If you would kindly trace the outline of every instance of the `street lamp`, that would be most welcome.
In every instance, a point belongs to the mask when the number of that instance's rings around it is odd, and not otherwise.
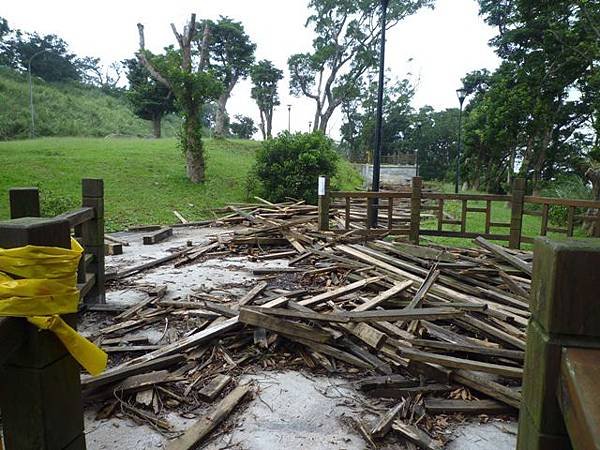
[[[32,84],[31,67],[31,63],[35,57],[50,50],[48,48],[43,50],[39,51],[33,55],[31,57],[28,62],[28,75],[29,93],[31,120],[30,138],[35,138],[35,129],[34,108],[33,101]]]
[[[456,160],[456,166],[455,189],[455,193],[459,193],[460,177],[460,166],[462,147],[462,116],[463,104],[465,99],[467,95],[466,89],[463,87],[456,90],[456,92],[460,105],[459,114],[458,137],[458,152]]]
[[[287,105],[288,111],[288,132],[292,133],[291,132],[291,109],[292,105],[290,104]]]
[[[375,145],[373,161],[373,174],[371,190],[374,192],[379,192],[380,176],[380,164],[382,148],[382,131],[383,121],[382,117],[383,111],[384,77],[385,65],[385,45],[386,37],[387,11],[389,0],[381,0],[381,34],[379,62],[379,77],[376,118],[376,124]],[[373,209],[370,218],[370,227],[376,227],[378,220],[378,198],[374,198],[372,204]]]

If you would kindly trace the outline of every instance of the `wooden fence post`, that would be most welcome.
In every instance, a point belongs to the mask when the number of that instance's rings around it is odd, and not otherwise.
[[[520,249],[522,230],[522,226],[526,180],[523,178],[516,178],[513,183],[512,197],[511,202],[511,218],[510,227],[509,248]]]
[[[9,190],[10,215],[11,219],[16,219],[24,217],[40,217],[40,212],[39,189],[32,187],[25,187],[23,188],[13,188]]]
[[[0,404],[4,441],[7,450],[35,449],[46,450],[85,450],[85,442],[79,365],[52,332],[39,330],[24,319],[16,318],[6,318],[11,328],[19,328],[23,335],[21,346],[10,348],[11,356],[5,355],[4,342],[0,342],[0,351],[3,355],[3,365],[0,378]],[[0,247],[7,248],[21,247],[29,244],[70,248],[70,230],[68,221],[27,217],[0,223]],[[72,326],[76,327],[76,313],[62,317]]]
[[[521,407],[519,421],[518,450],[561,450],[571,448],[557,397],[562,347],[591,347],[600,348],[600,304],[598,300],[598,268],[600,264],[600,245],[586,241],[553,241],[548,238],[537,238],[535,245],[530,307],[531,317],[527,333],[527,343]]]
[[[105,302],[105,265],[104,242],[104,189],[103,180],[99,179],[82,179],[82,206],[87,207],[92,207],[96,210],[94,219],[83,223],[81,230],[85,251],[95,256],[86,269],[86,271],[95,275],[95,281],[94,285],[86,296],[85,301],[87,303],[101,304]]]
[[[325,176],[320,176],[318,180],[318,196],[319,226],[320,231],[329,231],[329,221],[330,199],[330,190],[329,192],[330,185],[329,178]]]
[[[412,180],[411,207],[411,215],[410,224],[409,239],[413,244],[419,245],[420,222],[421,202],[422,196],[422,177],[413,177]]]

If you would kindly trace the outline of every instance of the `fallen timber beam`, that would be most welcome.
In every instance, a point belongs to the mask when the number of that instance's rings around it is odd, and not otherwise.
[[[532,266],[519,258],[509,253],[507,250],[500,246],[492,243],[481,237],[477,237],[474,242],[481,247],[489,251],[496,256],[500,258],[514,267],[527,274],[531,276],[532,274]]]

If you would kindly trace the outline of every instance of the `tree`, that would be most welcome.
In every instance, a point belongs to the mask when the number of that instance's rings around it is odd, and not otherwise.
[[[277,89],[278,82],[283,78],[283,71],[275,67],[271,61],[265,60],[261,60],[251,68],[251,78],[253,85],[251,92],[251,96],[256,101],[260,114],[260,122],[259,126],[264,140],[272,138],[272,129],[273,111],[274,107],[280,104]]]
[[[356,85],[367,71],[377,65],[379,51],[378,46],[381,31],[380,20],[380,2],[372,0],[310,0],[309,7],[313,9],[313,13],[307,20],[306,26],[312,26],[317,36],[313,42],[313,51],[291,55],[288,61],[290,76],[290,94],[297,96],[305,96],[315,101],[315,115],[312,129],[324,132],[333,113],[342,103],[359,94],[356,89]],[[434,0],[399,0],[390,2],[388,10],[388,28],[392,27],[405,17],[412,14],[422,7],[432,5]]]
[[[207,22],[210,28],[209,47],[210,68],[217,77],[223,84],[224,88],[217,102],[216,120],[214,132],[215,136],[222,137],[226,134],[225,129],[226,105],[234,88],[239,80],[247,77],[254,60],[254,54],[256,46],[245,32],[243,25],[227,17],[221,16],[217,23]]]
[[[81,80],[85,83],[94,86],[96,86],[109,93],[117,89],[118,84],[121,79],[124,67],[123,63],[118,62],[114,62],[107,66],[103,66],[100,61],[100,58],[87,56],[89,57],[80,58],[77,63],[80,73]]]
[[[375,112],[377,105],[377,84],[372,81],[370,72],[363,85],[357,87],[361,93],[359,97],[355,97],[343,103],[344,121],[341,128],[342,140],[342,146],[346,148],[349,158],[354,161],[364,161],[368,153],[374,149],[375,131]],[[384,105],[383,116],[385,125],[383,129],[382,144],[382,155],[393,154],[415,151],[409,144],[408,136],[413,130],[415,126],[412,119],[414,112],[410,104],[414,95],[414,89],[407,79],[391,81],[387,78],[384,93]]]
[[[140,118],[152,121],[153,134],[155,138],[161,138],[161,122],[164,115],[176,111],[174,95],[168,87],[152,78],[150,72],[136,59],[129,59],[122,62],[127,70],[127,78],[129,82],[129,88],[127,92],[127,97],[133,108],[134,113]]]
[[[12,31],[9,26],[7,20],[0,16],[0,65],[8,65],[11,59],[7,53],[8,47],[6,43],[5,44],[5,39]]]
[[[26,72],[30,61],[33,56],[37,55],[31,62],[31,74],[49,82],[68,81],[78,81],[80,77],[78,69],[76,55],[69,52],[67,43],[56,35],[46,35],[42,36],[36,33],[23,33],[17,30],[12,38],[3,43],[5,53],[10,59],[8,65],[18,70]]]
[[[171,27],[179,46],[179,51],[169,48],[164,56],[158,57],[151,54],[145,47],[144,26],[138,23],[139,39],[139,51],[137,55],[138,59],[150,73],[153,78],[164,85],[172,91],[183,114],[183,128],[181,134],[181,143],[186,159],[187,177],[194,183],[204,182],[205,176],[205,165],[202,138],[201,111],[203,105],[208,101],[216,98],[221,94],[223,87],[211,72],[207,71],[208,47],[208,25],[205,25],[197,62],[193,60],[192,49],[192,43],[196,33],[196,15],[192,13],[190,21],[181,35],[172,23]]]
[[[251,139],[254,134],[257,130],[254,124],[254,120],[249,117],[237,114],[239,115],[235,115],[236,122],[232,122],[230,125],[231,134],[237,138],[242,139]]]

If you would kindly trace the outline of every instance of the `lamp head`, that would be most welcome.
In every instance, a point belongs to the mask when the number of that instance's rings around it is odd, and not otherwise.
[[[456,92],[458,98],[461,105],[462,105],[467,95],[467,92],[465,88],[463,87],[457,89]]]

